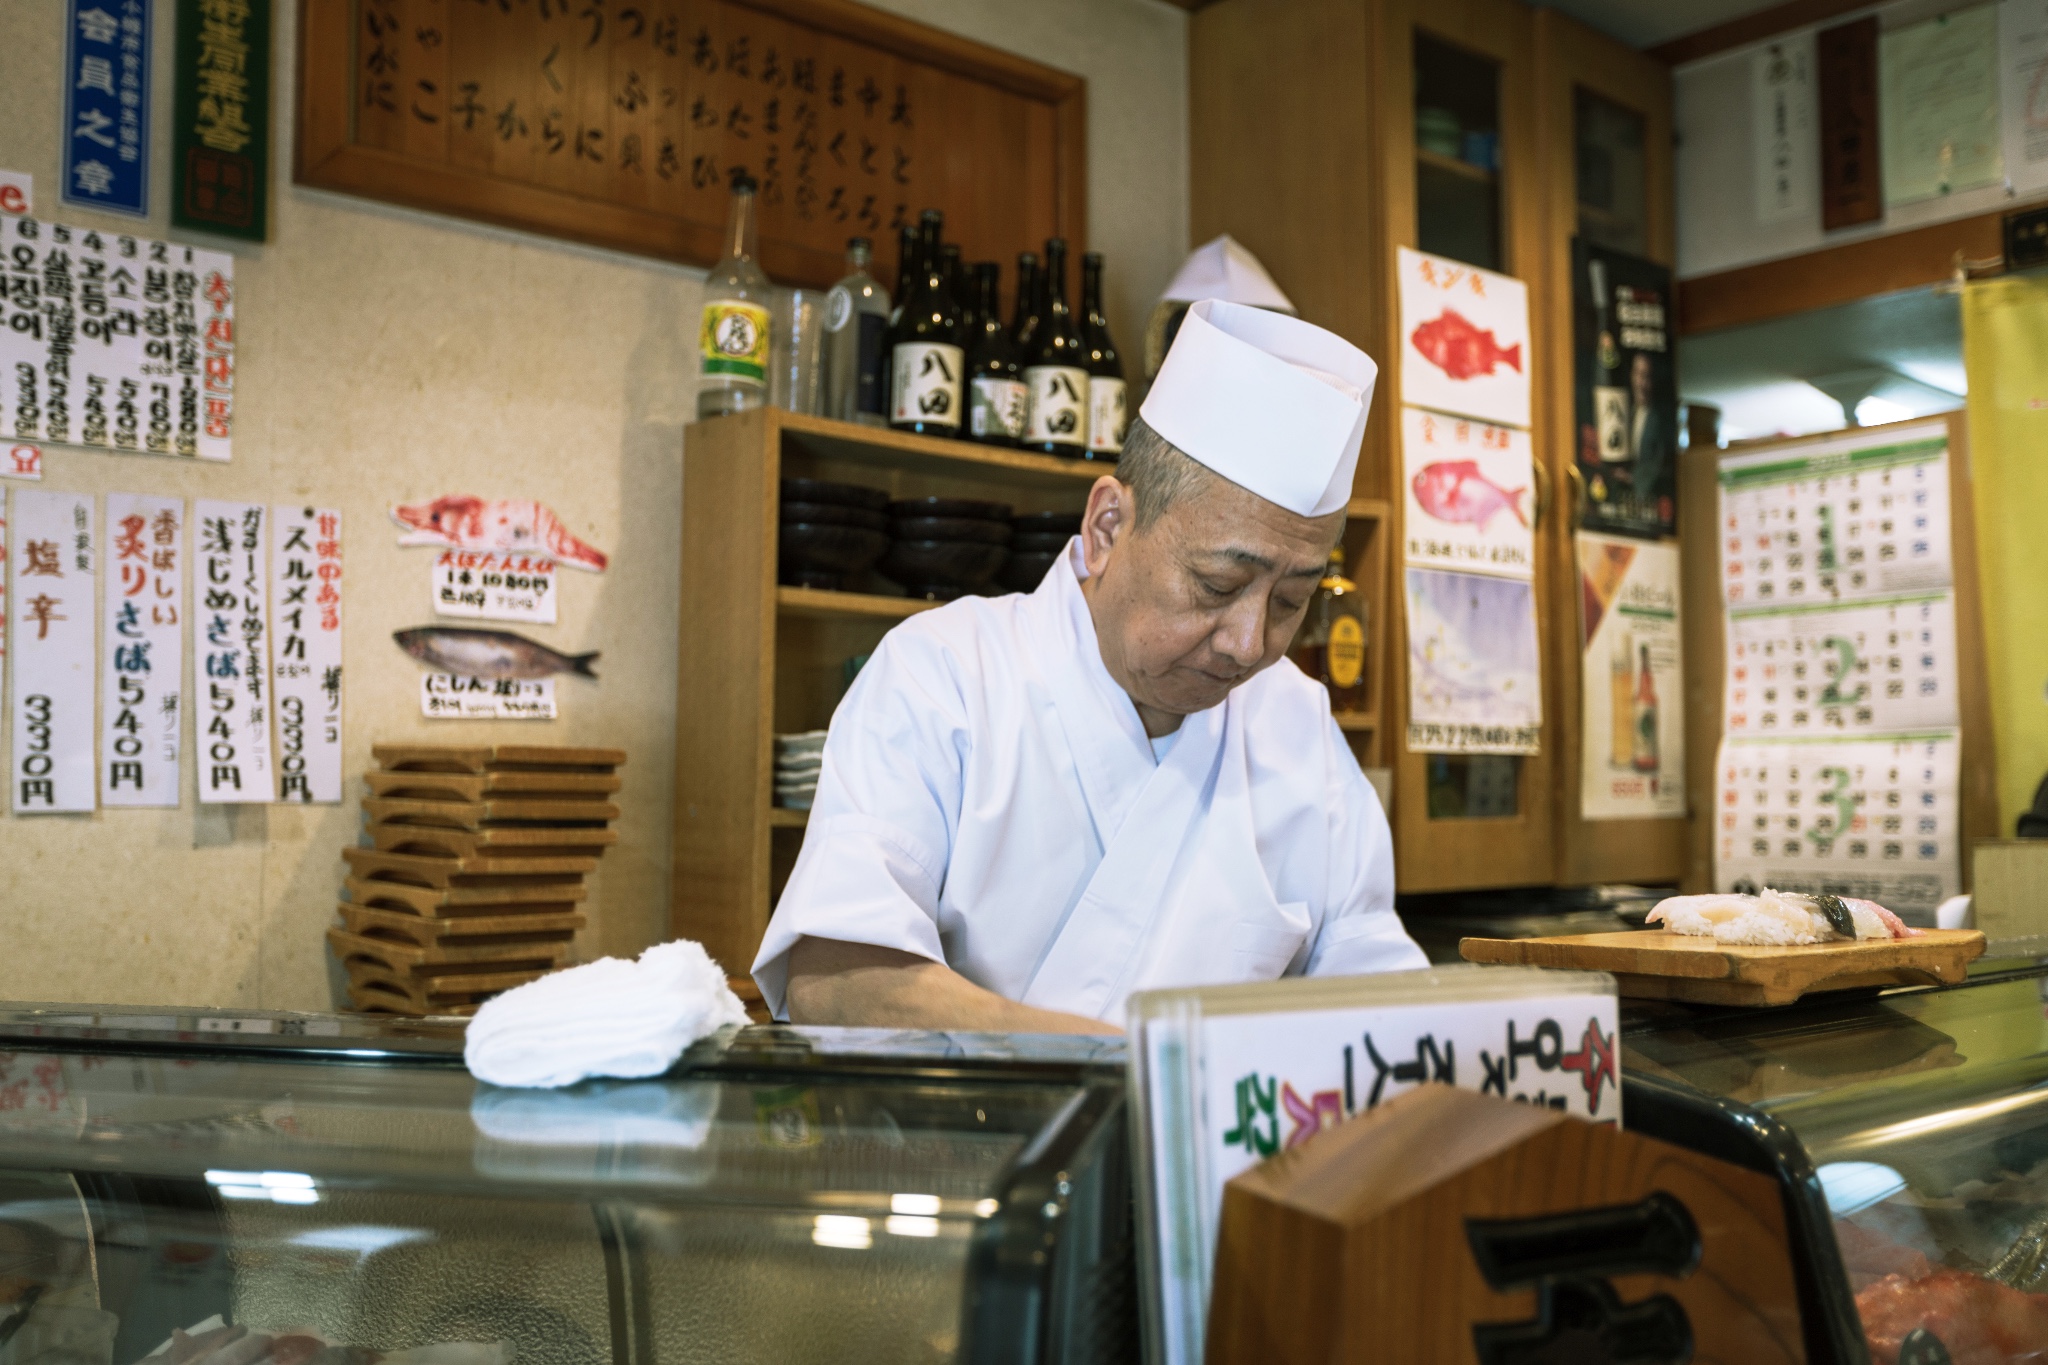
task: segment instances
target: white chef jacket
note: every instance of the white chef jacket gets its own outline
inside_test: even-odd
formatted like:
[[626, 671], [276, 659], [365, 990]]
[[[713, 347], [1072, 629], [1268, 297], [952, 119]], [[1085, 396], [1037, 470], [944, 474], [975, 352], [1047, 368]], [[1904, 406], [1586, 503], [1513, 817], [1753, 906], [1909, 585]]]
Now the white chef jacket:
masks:
[[785, 1018], [789, 950], [804, 935], [893, 948], [943, 963], [986, 989], [1029, 1005], [1121, 1022], [1127, 996], [1141, 989], [1419, 968], [1427, 961], [1392, 912], [1393, 860], [1387, 818], [1331, 716], [1327, 692], [1284, 660], [1235, 688], [1219, 706], [1188, 716], [1158, 757], [1133, 704], [1105, 669], [1080, 581], [1086, 572], [1077, 537], [1033, 594], [963, 600], [908, 618], [885, 637], [833, 716], [805, 841], [752, 972], [776, 1018]]

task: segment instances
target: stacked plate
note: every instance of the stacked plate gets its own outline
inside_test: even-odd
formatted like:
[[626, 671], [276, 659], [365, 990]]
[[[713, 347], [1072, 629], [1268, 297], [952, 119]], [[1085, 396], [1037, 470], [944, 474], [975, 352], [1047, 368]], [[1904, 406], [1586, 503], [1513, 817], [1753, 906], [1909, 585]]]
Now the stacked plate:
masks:
[[997, 576], [997, 582], [1009, 591], [1030, 592], [1034, 590], [1080, 528], [1082, 517], [1080, 513], [1041, 512], [1015, 516], [1010, 519], [1012, 530], [1009, 557]]
[[778, 735], [775, 739], [774, 801], [777, 806], [807, 811], [812, 805], [822, 765], [822, 752], [828, 731], [815, 731]]
[[877, 568], [883, 575], [902, 586], [910, 596], [942, 601], [983, 592], [990, 586], [1007, 557], [1012, 534], [1009, 504], [943, 497], [926, 497], [889, 503], [891, 541]]
[[844, 588], [849, 580], [872, 567], [888, 547], [888, 493], [878, 489], [812, 479], [790, 478], [782, 480], [778, 548], [779, 581], [788, 585], [835, 590]]
[[364, 776], [370, 792], [363, 802], [370, 847], [345, 848], [348, 900], [338, 905], [344, 926], [328, 930], [328, 939], [348, 976], [350, 1000], [357, 1010], [408, 1015], [469, 1015], [486, 998], [567, 964], [588, 891], [583, 881], [612, 843], [622, 750], [549, 746], [476, 746], [378, 745], [372, 750], [380, 766]]

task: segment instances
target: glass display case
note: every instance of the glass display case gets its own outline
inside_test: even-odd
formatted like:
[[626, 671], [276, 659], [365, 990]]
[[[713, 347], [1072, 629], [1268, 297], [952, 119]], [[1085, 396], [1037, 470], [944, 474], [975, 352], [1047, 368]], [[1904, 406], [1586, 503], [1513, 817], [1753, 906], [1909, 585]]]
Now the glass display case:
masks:
[[1626, 1126], [1780, 1176], [1786, 1198], [1810, 1361], [1889, 1365], [2011, 1365], [2048, 1359], [2048, 967], [2031, 961], [1983, 964], [1965, 985], [1748, 1011], [1636, 1006], [1623, 1016]]
[[1123, 1361], [1138, 1350], [1121, 1046], [1107, 1041], [757, 1027], [705, 1041], [663, 1080], [589, 1083], [563, 1091], [502, 1090], [475, 1082], [461, 1065], [459, 1027], [432, 1021], [16, 1007], [0, 1017], [0, 1360], [91, 1365], [636, 1365], [753, 1362]]

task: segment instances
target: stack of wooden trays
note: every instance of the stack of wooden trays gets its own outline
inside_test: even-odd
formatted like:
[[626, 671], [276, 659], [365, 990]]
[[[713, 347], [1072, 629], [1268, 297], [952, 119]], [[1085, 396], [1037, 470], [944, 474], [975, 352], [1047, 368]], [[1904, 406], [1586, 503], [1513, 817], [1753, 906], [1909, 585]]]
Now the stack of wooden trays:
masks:
[[329, 941], [348, 975], [350, 1000], [357, 1010], [408, 1015], [469, 1015], [488, 997], [567, 964], [576, 932], [585, 926], [586, 880], [606, 847], [616, 842], [618, 768], [627, 758], [622, 750], [552, 746], [375, 745], [378, 768], [365, 774], [368, 847], [345, 848], [348, 899], [338, 906], [344, 926], [328, 930]]

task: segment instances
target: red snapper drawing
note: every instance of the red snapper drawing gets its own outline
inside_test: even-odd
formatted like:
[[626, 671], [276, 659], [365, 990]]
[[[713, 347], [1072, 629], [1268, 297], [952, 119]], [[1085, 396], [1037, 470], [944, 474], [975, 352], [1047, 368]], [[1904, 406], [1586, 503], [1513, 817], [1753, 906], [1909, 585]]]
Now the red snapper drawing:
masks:
[[1415, 473], [1411, 483], [1417, 502], [1428, 515], [1445, 522], [1470, 524], [1482, 532], [1494, 517], [1504, 510], [1511, 512], [1522, 526], [1530, 525], [1521, 503], [1529, 488], [1504, 489], [1488, 480], [1474, 460], [1448, 460], [1431, 463]]
[[1522, 369], [1521, 343], [1502, 348], [1491, 330], [1481, 329], [1453, 309], [1445, 308], [1438, 317], [1417, 327], [1411, 336], [1411, 342], [1420, 354], [1454, 380], [1463, 381], [1492, 374], [1503, 364], [1519, 373]]
[[607, 567], [607, 555], [574, 536], [549, 507], [535, 500], [484, 500], [470, 495], [447, 495], [426, 503], [393, 506], [392, 519], [408, 531], [399, 539], [399, 545], [442, 545], [465, 550], [516, 552], [542, 555], [572, 567], [601, 572]]

